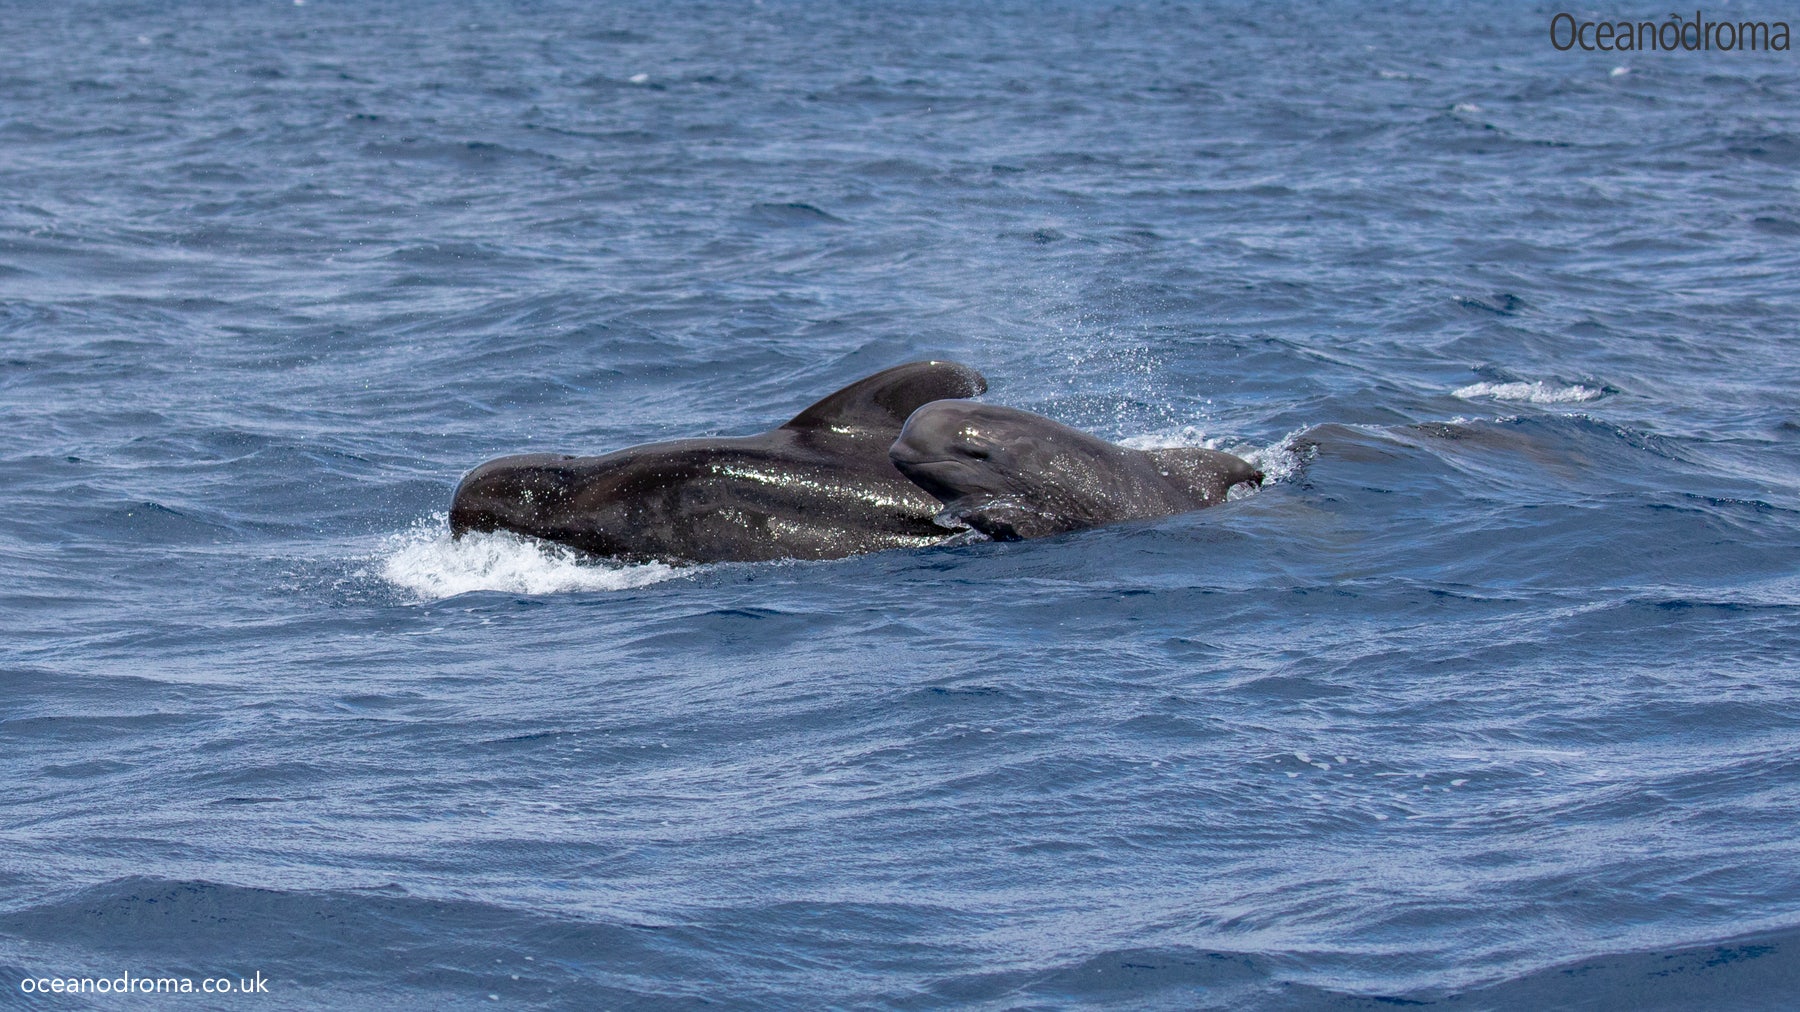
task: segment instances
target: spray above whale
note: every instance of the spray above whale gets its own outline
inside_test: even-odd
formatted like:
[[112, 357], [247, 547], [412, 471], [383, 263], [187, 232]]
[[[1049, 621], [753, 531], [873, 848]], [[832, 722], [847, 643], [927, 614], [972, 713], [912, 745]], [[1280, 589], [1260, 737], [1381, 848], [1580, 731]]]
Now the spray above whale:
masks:
[[651, 443], [592, 457], [546, 454], [507, 456], [483, 463], [464, 477], [454, 493], [450, 514], [451, 534], [505, 530], [567, 545], [587, 553], [628, 561], [709, 562], [836, 558], [880, 550], [933, 545], [954, 534], [944, 524], [965, 524], [999, 540], [1038, 537], [1117, 521], [1173, 515], [1221, 502], [1231, 484], [1260, 484], [1262, 473], [1232, 455], [1197, 449], [1130, 451], [1031, 412], [965, 401], [988, 388], [979, 372], [954, 362], [925, 361], [884, 369], [822, 399], [776, 429], [755, 435]]

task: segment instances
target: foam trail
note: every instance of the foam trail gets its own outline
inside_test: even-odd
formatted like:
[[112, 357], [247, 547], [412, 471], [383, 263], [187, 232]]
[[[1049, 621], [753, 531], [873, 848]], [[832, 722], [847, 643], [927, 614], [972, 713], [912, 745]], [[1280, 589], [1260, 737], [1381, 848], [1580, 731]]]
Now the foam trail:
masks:
[[376, 572], [389, 584], [426, 602], [477, 591], [535, 595], [582, 591], [610, 591], [634, 588], [667, 580], [690, 572], [664, 564], [616, 565], [586, 559], [571, 549], [504, 532], [466, 534], [461, 539], [451, 539], [445, 514], [419, 521], [406, 531], [390, 536], [377, 556]]
[[1552, 385], [1541, 381], [1494, 383], [1485, 381], [1455, 389], [1454, 396], [1464, 399], [1483, 397], [1506, 401], [1537, 403], [1541, 404], [1583, 402], [1600, 398], [1605, 391], [1578, 384], [1565, 386]]

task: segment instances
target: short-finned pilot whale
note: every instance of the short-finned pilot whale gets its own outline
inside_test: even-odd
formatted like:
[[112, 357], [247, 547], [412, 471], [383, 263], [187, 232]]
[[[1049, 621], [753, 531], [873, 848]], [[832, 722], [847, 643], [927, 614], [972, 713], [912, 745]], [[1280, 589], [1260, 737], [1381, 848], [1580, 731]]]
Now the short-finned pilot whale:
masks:
[[997, 405], [946, 400], [925, 404], [913, 412], [889, 452], [898, 470], [946, 505], [946, 514], [999, 541], [1041, 537], [1114, 522], [1170, 516], [1220, 503], [1235, 484], [1261, 485], [1264, 475], [1249, 463], [1231, 454], [1202, 448], [1138, 450], [1116, 445], [1041, 415]]
[[944, 506], [895, 468], [888, 451], [912, 411], [925, 403], [984, 393], [987, 383], [977, 371], [953, 362], [927, 361], [893, 367], [856, 382], [820, 400], [777, 429], [751, 436], [681, 440], [642, 445], [592, 457], [540, 454], [503, 457], [483, 463], [465, 476], [454, 493], [450, 514], [451, 533], [506, 530], [564, 544], [592, 554], [630, 561], [712, 562], [835, 558], [886, 549], [932, 545], [953, 534], [933, 521]]

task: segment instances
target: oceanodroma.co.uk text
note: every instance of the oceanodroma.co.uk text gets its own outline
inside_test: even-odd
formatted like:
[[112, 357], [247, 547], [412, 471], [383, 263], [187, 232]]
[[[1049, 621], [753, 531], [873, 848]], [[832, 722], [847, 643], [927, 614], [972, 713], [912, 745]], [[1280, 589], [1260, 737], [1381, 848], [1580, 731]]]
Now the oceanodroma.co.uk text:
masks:
[[25, 993], [88, 994], [268, 994], [268, 980], [258, 971], [250, 978], [224, 976], [198, 978], [167, 976], [143, 976], [126, 972], [117, 976], [87, 977], [65, 976], [36, 976], [23, 978], [18, 987]]

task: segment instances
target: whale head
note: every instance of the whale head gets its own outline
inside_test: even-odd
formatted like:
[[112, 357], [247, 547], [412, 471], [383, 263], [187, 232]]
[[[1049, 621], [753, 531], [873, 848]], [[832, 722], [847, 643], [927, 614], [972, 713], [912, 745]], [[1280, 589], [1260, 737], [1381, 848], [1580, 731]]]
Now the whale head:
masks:
[[961, 400], [939, 400], [922, 406], [913, 412], [888, 452], [891, 462], [910, 480], [947, 505], [969, 498], [993, 498], [1021, 494], [1030, 491], [1029, 474], [1042, 472], [1057, 449], [1058, 429], [1080, 438], [1086, 435], [1041, 416], [1019, 410]]
[[905, 476], [946, 505], [946, 514], [998, 539], [1036, 537], [1093, 524], [1095, 504], [1107, 499], [1105, 471], [1118, 455], [1128, 451], [1043, 416], [1005, 406], [946, 400], [929, 403], [915, 410], [890, 449], [890, 460]]
[[467, 532], [490, 532], [502, 530], [542, 537], [554, 537], [566, 521], [564, 515], [575, 490], [575, 475], [563, 463], [577, 458], [552, 454], [527, 454], [503, 457], [481, 464], [462, 479], [453, 495], [449, 518], [452, 535], [459, 538]]

